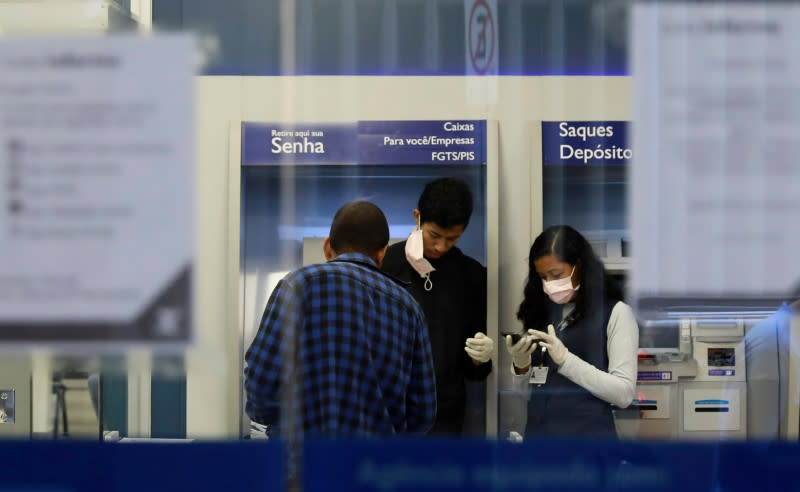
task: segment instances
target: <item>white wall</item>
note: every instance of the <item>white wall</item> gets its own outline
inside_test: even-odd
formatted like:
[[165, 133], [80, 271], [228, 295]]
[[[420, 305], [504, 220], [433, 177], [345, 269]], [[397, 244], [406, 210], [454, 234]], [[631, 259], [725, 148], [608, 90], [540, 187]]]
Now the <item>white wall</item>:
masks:
[[[239, 251], [230, 251], [229, 238], [239, 234], [239, 224], [229, 216], [229, 192], [238, 196], [239, 183], [229, 183], [229, 128], [232, 121], [283, 121], [302, 120], [314, 122], [421, 119], [486, 119], [499, 121], [500, 186], [499, 215], [499, 301], [500, 323], [502, 330], [516, 328], [515, 314], [526, 275], [527, 253], [533, 239], [542, 229], [541, 188], [541, 154], [538, 130], [532, 122], [539, 120], [626, 120], [632, 117], [630, 77], [505, 77], [494, 79], [472, 79], [453, 77], [199, 77], [198, 90], [199, 225], [198, 269], [199, 311], [197, 343], [188, 355], [187, 398], [187, 433], [189, 437], [230, 438], [238, 434], [240, 413], [241, 349], [238, 304], [230, 296], [239, 285], [231, 285], [228, 259], [238, 257]], [[502, 367], [506, 367], [505, 350], [500, 348]]]

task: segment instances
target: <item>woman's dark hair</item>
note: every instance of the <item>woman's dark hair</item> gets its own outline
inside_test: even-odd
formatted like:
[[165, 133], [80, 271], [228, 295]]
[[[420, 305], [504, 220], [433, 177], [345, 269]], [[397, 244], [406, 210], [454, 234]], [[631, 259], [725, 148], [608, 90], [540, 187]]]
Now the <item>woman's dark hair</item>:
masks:
[[607, 302], [615, 302], [623, 299], [622, 291], [615, 281], [607, 275], [604, 265], [597, 257], [588, 241], [575, 229], [566, 225], [558, 225], [547, 228], [536, 238], [531, 247], [528, 260], [529, 272], [524, 292], [524, 298], [518, 309], [517, 317], [526, 329], [531, 328], [542, 330], [550, 322], [548, 310], [549, 299], [543, 290], [542, 282], [535, 269], [535, 261], [542, 257], [553, 254], [561, 261], [578, 266], [576, 273], [580, 287], [574, 299], [575, 307], [572, 315], [575, 319], [602, 312]]

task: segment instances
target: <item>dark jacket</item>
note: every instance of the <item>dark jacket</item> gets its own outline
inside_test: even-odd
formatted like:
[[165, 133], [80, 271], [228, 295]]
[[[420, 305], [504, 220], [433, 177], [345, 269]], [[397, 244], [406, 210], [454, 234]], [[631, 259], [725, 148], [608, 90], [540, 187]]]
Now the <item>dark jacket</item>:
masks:
[[[583, 388], [558, 373], [558, 367], [554, 365], [550, 357], [545, 356], [545, 362], [549, 367], [546, 385], [532, 385], [525, 436], [590, 437], [616, 438], [616, 434], [611, 405], [593, 395]], [[611, 312], [617, 301], [607, 302], [602, 311], [574, 321], [564, 323], [563, 330], [557, 329], [557, 335], [572, 354], [606, 372], [608, 368], [607, 339], [607, 328]], [[551, 321], [554, 326], [558, 326], [562, 316], [562, 306], [551, 303]], [[533, 355], [532, 361], [533, 365], [539, 365], [541, 360], [541, 351], [537, 350]]]
[[436, 260], [429, 260], [436, 270], [430, 276], [433, 286], [432, 290], [424, 291], [424, 280], [405, 259], [405, 240], [389, 247], [382, 266], [383, 270], [404, 282], [412, 295], [421, 304], [427, 320], [436, 376], [437, 400], [437, 418], [431, 433], [438, 434], [461, 434], [465, 409], [465, 379], [474, 380], [485, 379], [491, 371], [491, 361], [476, 366], [464, 350], [465, 340], [480, 331], [485, 333], [487, 312], [486, 268], [454, 247], [442, 257]]

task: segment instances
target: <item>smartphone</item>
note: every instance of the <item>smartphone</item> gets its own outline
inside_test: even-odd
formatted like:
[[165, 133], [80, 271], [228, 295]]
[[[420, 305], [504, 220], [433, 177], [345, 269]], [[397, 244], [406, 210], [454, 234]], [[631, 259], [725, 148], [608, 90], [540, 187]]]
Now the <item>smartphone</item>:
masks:
[[507, 336], [511, 336], [512, 340], [512, 344], [515, 344], [519, 342], [523, 337], [527, 335], [527, 333], [502, 332], [501, 331], [501, 335], [505, 338]]

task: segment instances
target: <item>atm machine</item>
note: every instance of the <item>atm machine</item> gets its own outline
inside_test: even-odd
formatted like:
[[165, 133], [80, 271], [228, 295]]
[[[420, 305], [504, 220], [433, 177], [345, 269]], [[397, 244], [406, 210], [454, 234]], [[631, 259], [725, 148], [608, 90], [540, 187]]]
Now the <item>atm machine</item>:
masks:
[[681, 323], [681, 338], [688, 336], [691, 340], [693, 357], [697, 364], [697, 376], [679, 382], [679, 397], [681, 402], [679, 424], [679, 437], [684, 438], [747, 438], [745, 345], [744, 338], [744, 321], [740, 319], [713, 321], [683, 319]]
[[[627, 147], [628, 121], [542, 121], [535, 124], [534, 132], [540, 135], [541, 151], [534, 154], [541, 155], [542, 191], [542, 215], [544, 227], [561, 224], [567, 224], [575, 228], [585, 236], [608, 271], [623, 281], [628, 268], [629, 258], [627, 212], [627, 182], [628, 168], [632, 162], [632, 155]], [[585, 149], [603, 149], [601, 157], [585, 156]]]
[[745, 319], [719, 319], [696, 317], [682, 317], [675, 319], [643, 322], [640, 327], [640, 353], [636, 396], [629, 409], [615, 411], [618, 434], [624, 438], [676, 439], [685, 440], [712, 439], [743, 439], [747, 437], [747, 390], [745, 356]]
[[[239, 218], [239, 287], [237, 304], [240, 314], [242, 353], [249, 347], [272, 289], [288, 271], [306, 264], [323, 261], [322, 242], [328, 233], [335, 210], [348, 201], [364, 198], [378, 205], [387, 216], [392, 241], [405, 239], [415, 226], [412, 212], [426, 182], [441, 176], [455, 176], [464, 179], [471, 187], [475, 199], [472, 219], [458, 245], [466, 253], [487, 266], [489, 281], [497, 286], [497, 161], [496, 124], [483, 120], [414, 120], [327, 123], [296, 122], [292, 123], [250, 122], [234, 123], [231, 132], [231, 181], [241, 188], [232, 192], [231, 213]], [[496, 420], [485, 386], [468, 387], [467, 432], [483, 436]], [[250, 434], [249, 420], [242, 414], [242, 434]], [[489, 302], [489, 316], [497, 317], [496, 302]], [[489, 328], [496, 329], [497, 323], [488, 323]], [[496, 295], [496, 287], [488, 290]]]

